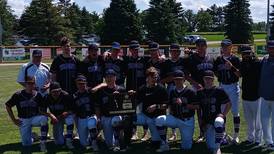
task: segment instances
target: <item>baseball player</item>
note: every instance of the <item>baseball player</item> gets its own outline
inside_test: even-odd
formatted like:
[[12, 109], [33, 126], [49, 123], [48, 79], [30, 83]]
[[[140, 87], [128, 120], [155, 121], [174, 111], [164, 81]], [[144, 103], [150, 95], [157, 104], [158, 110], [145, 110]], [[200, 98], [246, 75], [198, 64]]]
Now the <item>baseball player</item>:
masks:
[[88, 48], [88, 55], [82, 62], [79, 69], [81, 74], [83, 74], [87, 79], [87, 85], [89, 88], [93, 88], [103, 82], [104, 65], [104, 61], [102, 56], [98, 55], [98, 46], [95, 44], [91, 44]]
[[[173, 81], [172, 73], [177, 70], [185, 71], [184, 70], [185, 65], [185, 61], [184, 59], [180, 57], [181, 51], [180, 47], [179, 45], [174, 43], [170, 45], [170, 52], [171, 58], [166, 60], [163, 65], [163, 67], [164, 67], [162, 72], [163, 76], [161, 80], [162, 83], [166, 83], [167, 85], [167, 89], [170, 96], [170, 92], [175, 88], [175, 85]], [[172, 129], [172, 136], [168, 139], [171, 141], [175, 141], [176, 139], [176, 129]]]
[[109, 70], [107, 69], [112, 69], [116, 72], [117, 76], [116, 84], [122, 86], [124, 86], [125, 76], [125, 66], [126, 66], [122, 57], [120, 56], [119, 55], [121, 51], [121, 47], [119, 43], [117, 42], [113, 42], [112, 45], [111, 54], [105, 58], [105, 62], [104, 71]]
[[[220, 147], [220, 143], [223, 138], [224, 132], [224, 119], [229, 111], [231, 107], [231, 104], [227, 95], [224, 90], [221, 89], [214, 86], [214, 75], [213, 71], [207, 70], [209, 71], [205, 71], [203, 79], [204, 81], [204, 88], [203, 90], [197, 91], [197, 99], [199, 103], [200, 109], [199, 107], [201, 118], [201, 128], [204, 129], [205, 134], [206, 138], [207, 148], [214, 153], [219, 154], [221, 153]], [[224, 103], [225, 105], [223, 112], [221, 108], [221, 107]]]
[[98, 132], [97, 128], [98, 120], [97, 116], [99, 111], [98, 106], [96, 103], [95, 98], [88, 90], [87, 87], [87, 81], [86, 77], [82, 75], [78, 75], [76, 79], [77, 92], [73, 95], [74, 97], [74, 101], [75, 105], [74, 112], [76, 113], [77, 119], [78, 117], [77, 122], [78, 128], [77, 128], [79, 136], [80, 143], [85, 149], [90, 143], [93, 150], [94, 151], [99, 151], [96, 139], [97, 137]]
[[246, 142], [247, 144], [251, 144], [255, 143], [255, 145], [259, 145], [261, 141], [262, 133], [260, 117], [260, 114], [261, 102], [258, 90], [259, 90], [259, 84], [261, 67], [261, 63], [259, 59], [255, 57], [255, 56], [250, 46], [246, 45], [242, 46], [240, 46], [240, 50], [242, 57], [242, 63], [241, 61], [240, 71], [242, 79], [242, 92], [243, 106], [244, 116], [246, 120], [247, 124], [247, 137]]
[[194, 131], [194, 119], [195, 109], [199, 108], [198, 107], [197, 104], [195, 107], [195, 101], [196, 95], [195, 97], [195, 92], [189, 88], [184, 84], [185, 80], [185, 78], [184, 73], [180, 70], [176, 70], [173, 74], [173, 79], [175, 84], [175, 88], [170, 93], [168, 109], [170, 113], [170, 114], [166, 115], [162, 115], [156, 118], [155, 122], [159, 133], [161, 138], [161, 145], [159, 150], [158, 148], [158, 152], [163, 152], [169, 150], [169, 147], [167, 142], [166, 141], [166, 127], [177, 128], [179, 128], [181, 136], [181, 149], [184, 150], [190, 150], [192, 146], [192, 143]]
[[[144, 57], [140, 57], [138, 54], [140, 51], [140, 45], [138, 41], [132, 40], [129, 45], [130, 56], [124, 56], [123, 59], [125, 60], [126, 68], [126, 87], [127, 91], [131, 90], [136, 91], [141, 86], [145, 84], [145, 73], [146, 61]], [[137, 129], [138, 128], [134, 125], [132, 129], [133, 134], [131, 138], [133, 140], [138, 140]], [[144, 140], [148, 133], [147, 132], [148, 128], [146, 126], [144, 129]], [[137, 112], [140, 112], [140, 106], [137, 107]], [[127, 134], [125, 131], [125, 135]], [[129, 138], [127, 137], [125, 136], [125, 138]], [[124, 130], [127, 131], [129, 130]]]
[[[209, 70], [213, 70], [214, 67], [213, 62], [214, 64], [214, 60], [208, 56], [206, 51], [207, 47], [207, 43], [205, 39], [199, 39], [195, 42], [196, 46], [196, 52], [190, 55], [186, 58], [186, 68], [185, 70], [187, 71], [186, 76], [186, 78], [190, 83], [195, 91], [202, 89], [203, 87], [204, 82], [203, 81], [203, 77], [204, 71]], [[204, 133], [200, 127], [200, 134], [200, 135], [197, 140], [197, 142], [200, 142], [204, 140]], [[199, 126], [200, 126], [200, 122], [199, 113], [197, 114], [198, 118]]]
[[116, 85], [116, 77], [117, 73], [112, 69], [110, 69], [105, 72], [105, 80], [107, 84], [107, 86], [99, 89], [96, 94], [97, 98], [97, 102], [99, 106], [100, 112], [101, 126], [102, 124], [105, 141], [109, 149], [114, 151], [115, 152], [122, 151], [126, 150], [124, 145], [123, 144], [123, 138], [121, 135], [122, 131], [123, 133], [122, 116], [118, 115], [111, 115], [110, 113], [113, 109], [118, 107], [117, 101], [118, 101], [120, 93], [122, 93], [126, 91], [124, 87]]
[[216, 73], [216, 75], [220, 84], [220, 87], [224, 89], [225, 93], [226, 92], [230, 99], [232, 104], [232, 108], [231, 111], [233, 115], [234, 131], [233, 138], [232, 142], [238, 144], [239, 142], [239, 131], [240, 125], [239, 104], [239, 98], [240, 92], [239, 81], [240, 71], [239, 73], [240, 63], [240, 59], [233, 54], [232, 51], [232, 44], [231, 40], [227, 39], [226, 39], [221, 42], [221, 45], [222, 55], [217, 57], [217, 58], [214, 63], [214, 70]]
[[25, 80], [27, 76], [35, 77], [36, 81], [36, 88], [41, 95], [44, 96], [46, 93], [47, 95], [47, 90], [49, 86], [50, 80], [49, 66], [46, 64], [41, 62], [42, 60], [42, 51], [40, 50], [34, 50], [32, 54], [32, 61], [23, 65], [20, 70], [18, 75], [17, 82], [24, 86], [25, 86]]
[[160, 75], [159, 78], [162, 74], [161, 72], [163, 69], [163, 64], [165, 60], [165, 59], [162, 58], [160, 54], [159, 48], [159, 44], [156, 42], [151, 42], [150, 44], [149, 42], [148, 48], [149, 54], [150, 52], [150, 57], [147, 61], [146, 69], [150, 68], [151, 67], [157, 68], [155, 69], [157, 70], [159, 75]]
[[[31, 77], [27, 76], [24, 83], [25, 87], [24, 89], [13, 94], [11, 98], [5, 103], [7, 112], [13, 123], [19, 127], [21, 138], [22, 144], [25, 148], [32, 145], [32, 136], [31, 138], [32, 127], [36, 126], [40, 127], [41, 132], [41, 136], [40, 147], [41, 152], [45, 152], [47, 151], [46, 146], [46, 141], [47, 137], [48, 129], [47, 117], [43, 115], [40, 114], [40, 110], [43, 110], [41, 105], [43, 101], [43, 99], [40, 93], [38, 93], [35, 89], [35, 77]], [[12, 107], [16, 106], [18, 115], [18, 119], [14, 114], [12, 108]]]
[[[74, 126], [74, 118], [72, 114], [73, 102], [73, 98], [66, 92], [62, 90], [59, 83], [55, 82], [54, 82], [50, 84], [49, 92], [50, 91], [48, 95], [45, 96], [43, 106], [47, 108], [49, 108], [49, 112], [47, 112], [43, 113], [43, 114], [48, 116], [51, 120], [52, 126], [53, 124], [53, 134], [54, 140], [56, 145], [63, 145], [65, 140], [66, 145], [69, 149], [73, 149], [74, 147], [72, 143], [73, 130]], [[65, 139], [63, 134], [64, 130], [64, 124], [66, 124], [66, 128], [67, 132], [66, 137]]]
[[[274, 89], [274, 82], [273, 78], [274, 70], [274, 40], [269, 40], [267, 43], [267, 47], [268, 55], [263, 58], [262, 63], [262, 64], [259, 87], [259, 94], [261, 98], [261, 120], [263, 132], [263, 135], [265, 143], [266, 144], [268, 149], [273, 150], [274, 150], [273, 138], [274, 134], [274, 125], [273, 121], [274, 117], [274, 97], [273, 93]], [[271, 126], [270, 128], [269, 123], [271, 118], [272, 122]], [[271, 131], [270, 129], [272, 129], [272, 133]]]
[[56, 82], [60, 83], [62, 89], [67, 92], [71, 95], [75, 92], [76, 92], [76, 87], [75, 82], [74, 82], [77, 76], [80, 60], [73, 55], [71, 53], [71, 49], [70, 45], [71, 43], [69, 39], [65, 37], [64, 36], [61, 40], [61, 45], [63, 52], [63, 53], [54, 58], [54, 59], [51, 66], [50, 71], [52, 74], [52, 81], [56, 81]]
[[142, 86], [137, 92], [137, 97], [138, 103], [142, 103], [142, 112], [137, 114], [137, 119], [136, 124], [139, 125], [148, 125], [152, 138], [152, 147], [157, 149], [160, 143], [160, 136], [157, 130], [155, 123], [155, 118], [160, 115], [165, 115], [166, 113], [168, 98], [168, 94], [166, 88], [162, 85], [158, 83], [159, 79], [158, 71], [154, 67], [150, 67], [150, 68], [146, 70], [146, 85]]

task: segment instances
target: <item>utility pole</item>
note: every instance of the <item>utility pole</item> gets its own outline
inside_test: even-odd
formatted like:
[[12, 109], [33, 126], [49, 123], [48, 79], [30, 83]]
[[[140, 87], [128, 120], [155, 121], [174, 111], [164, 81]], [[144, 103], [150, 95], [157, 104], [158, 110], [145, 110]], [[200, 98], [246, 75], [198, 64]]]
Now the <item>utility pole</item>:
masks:
[[267, 3], [267, 42], [269, 40], [270, 36], [270, 20], [269, 22], [270, 14], [270, 0], [268, 0]]
[[1, 47], [3, 43], [2, 44], [3, 40], [3, 28], [1, 20], [1, 15], [0, 18], [0, 62], [1, 64], [3, 60], [3, 56], [2, 47]]

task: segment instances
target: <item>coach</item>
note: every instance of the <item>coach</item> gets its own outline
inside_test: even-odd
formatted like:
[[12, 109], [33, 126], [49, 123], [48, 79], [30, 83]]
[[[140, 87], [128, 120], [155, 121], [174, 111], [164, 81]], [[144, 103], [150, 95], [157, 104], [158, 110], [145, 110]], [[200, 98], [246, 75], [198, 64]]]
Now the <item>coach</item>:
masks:
[[[262, 98], [261, 107], [261, 118], [263, 133], [264, 139], [267, 146], [270, 150], [274, 150], [273, 140], [274, 130], [274, 102], [274, 40], [271, 40], [267, 42], [267, 51], [270, 54], [263, 58], [262, 62], [260, 86], [259, 93]], [[271, 127], [269, 126], [270, 118], [272, 119], [272, 134], [270, 130]]]
[[42, 51], [40, 50], [34, 50], [32, 54], [32, 61], [28, 63], [22, 65], [22, 66], [19, 72], [17, 80], [18, 83], [25, 87], [25, 81], [27, 76], [35, 77], [36, 83], [36, 88], [41, 95], [43, 96], [46, 94], [47, 90], [49, 87], [50, 75], [49, 71], [49, 67], [48, 65], [41, 62], [42, 60]]

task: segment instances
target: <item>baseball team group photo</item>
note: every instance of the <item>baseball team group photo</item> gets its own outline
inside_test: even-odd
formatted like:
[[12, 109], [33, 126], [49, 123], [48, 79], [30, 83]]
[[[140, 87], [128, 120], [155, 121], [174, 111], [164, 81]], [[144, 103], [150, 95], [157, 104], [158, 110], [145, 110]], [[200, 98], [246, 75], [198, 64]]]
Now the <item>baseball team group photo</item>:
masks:
[[[219, 7], [215, 4], [206, 10], [202, 8], [196, 14], [191, 10], [186, 10], [184, 2], [173, 0], [146, 1], [149, 8], [141, 12], [136, 7], [141, 5], [138, 0], [110, 0], [108, 8], [104, 8], [102, 15], [87, 12], [85, 5], [81, 11], [82, 2], [40, 0], [31, 0], [19, 19], [14, 16], [12, 35], [8, 33], [8, 15], [12, 15], [13, 3], [4, 0], [0, 5], [7, 9], [6, 16], [0, 15], [0, 113], [0, 153], [196, 153], [210, 153], [214, 154], [229, 153], [274, 153], [274, 12], [270, 13], [270, 0], [261, 3], [268, 4], [267, 23], [252, 21], [250, 8], [257, 3], [247, 0], [230, 0], [226, 6]], [[48, 27], [38, 24], [41, 17], [51, 23]], [[195, 17], [196, 26], [187, 25], [191, 15]], [[43, 7], [51, 7], [42, 17]], [[93, 7], [100, 4], [92, 1]], [[54, 26], [59, 24], [64, 21], [64, 25]], [[19, 55], [23, 53], [23, 59]]]

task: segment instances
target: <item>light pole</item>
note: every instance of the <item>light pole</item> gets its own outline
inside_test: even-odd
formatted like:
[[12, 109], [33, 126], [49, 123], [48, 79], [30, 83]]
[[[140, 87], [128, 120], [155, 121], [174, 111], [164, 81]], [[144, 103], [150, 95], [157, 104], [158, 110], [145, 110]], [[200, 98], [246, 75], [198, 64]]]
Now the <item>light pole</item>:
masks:
[[269, 20], [270, 16], [269, 18], [270, 14], [270, 0], [268, 0], [267, 3], [267, 42], [269, 40], [270, 36], [270, 25]]
[[0, 17], [0, 63], [2, 63], [3, 57], [2, 47], [1, 46], [2, 46], [3, 32], [3, 28], [1, 20], [1, 15]]

